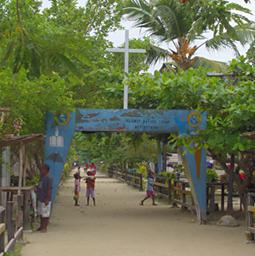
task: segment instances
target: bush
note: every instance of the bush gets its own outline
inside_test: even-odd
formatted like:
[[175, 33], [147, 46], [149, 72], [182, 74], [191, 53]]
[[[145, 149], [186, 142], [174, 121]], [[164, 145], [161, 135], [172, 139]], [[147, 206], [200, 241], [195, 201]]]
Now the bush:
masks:
[[210, 168], [207, 169], [206, 177], [207, 183], [208, 183], [212, 182], [217, 181], [218, 177], [218, 176], [215, 170]]

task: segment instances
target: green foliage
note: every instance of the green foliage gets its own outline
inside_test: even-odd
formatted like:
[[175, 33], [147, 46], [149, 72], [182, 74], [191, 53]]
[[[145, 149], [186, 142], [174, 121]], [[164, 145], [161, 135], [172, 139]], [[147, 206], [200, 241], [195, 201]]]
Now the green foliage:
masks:
[[[0, 70], [0, 88], [1, 92], [0, 97], [0, 106], [11, 106], [11, 111], [9, 121], [19, 117], [24, 121], [22, 133], [39, 132], [43, 132], [44, 128], [44, 123], [45, 113], [48, 111], [54, 112], [71, 111], [75, 105], [72, 97], [72, 93], [68, 88], [68, 84], [60, 77], [56, 74], [52, 74], [51, 76], [41, 76], [40, 79], [33, 80], [29, 80], [26, 75], [26, 71], [22, 70], [14, 76], [9, 68], [4, 70]], [[13, 131], [13, 126], [9, 128]]]
[[[89, 52], [88, 45], [92, 37], [94, 40], [93, 48], [89, 48], [95, 53], [96, 42], [104, 40], [110, 30], [114, 30], [118, 25], [120, 21], [120, 2], [109, 0], [103, 1], [104, 8], [100, 8], [99, 0], [91, 0], [86, 3], [85, 7], [77, 7], [77, 0], [70, 1], [60, 0], [52, 1], [52, 6], [42, 12], [40, 9], [41, 5], [41, 1], [31, 0], [21, 1], [17, 0], [15, 1], [6, 1], [2, 7], [5, 11], [1, 19], [0, 31], [2, 36], [0, 38], [0, 47], [5, 50], [0, 51], [0, 57], [2, 60], [2, 67], [11, 66], [13, 73], [17, 73], [21, 68], [25, 68], [30, 78], [38, 77], [42, 74], [47, 74], [55, 72], [63, 76], [72, 73], [78, 78], [84, 76], [82, 70], [89, 69], [94, 65], [93, 60], [89, 58], [88, 53]], [[96, 36], [91, 35], [96, 32]]]
[[218, 177], [217, 173], [216, 172], [214, 169], [208, 168], [206, 174], [206, 179], [207, 183], [208, 183], [212, 182], [217, 181]]
[[130, 89], [131, 87], [130, 101], [135, 107], [141, 92], [143, 96], [143, 107], [150, 106], [148, 103], [152, 103], [153, 108], [166, 109], [186, 109], [202, 111], [207, 111], [208, 116], [207, 121], [207, 129], [199, 133], [194, 137], [186, 136], [170, 135], [171, 143], [174, 143], [176, 147], [185, 145], [189, 149], [193, 142], [201, 146], [205, 146], [214, 157], [223, 164], [229, 161], [229, 155], [234, 153], [237, 162], [241, 163], [243, 160], [239, 153], [247, 151], [254, 150], [254, 143], [243, 136], [243, 133], [255, 130], [255, 126], [253, 120], [255, 119], [254, 84], [253, 78], [255, 69], [243, 57], [238, 60], [234, 60], [230, 65], [229, 72], [234, 72], [237, 76], [228, 80], [207, 77], [207, 70], [202, 68], [196, 69], [191, 69], [177, 73], [157, 73], [153, 76], [146, 74], [140, 76], [132, 75], [129, 79]]
[[17, 242], [14, 248], [14, 250], [3, 254], [5, 255], [3, 256], [21, 256], [22, 244], [18, 242]]
[[175, 178], [175, 177], [174, 173], [165, 172], [161, 172], [159, 176], [166, 178], [166, 183], [170, 180], [174, 180]]
[[106, 36], [108, 32], [118, 28], [121, 16], [121, 1], [106, 0], [103, 4], [104, 8], [101, 8], [103, 1], [90, 0], [82, 7], [78, 7], [76, 0], [69, 1], [63, 0], [53, 0], [51, 8], [41, 10], [41, 2], [36, 0], [18, 1], [0, 1], [0, 75], [0, 107], [11, 107], [11, 112], [8, 121], [0, 130], [0, 134], [12, 133], [13, 119], [20, 118], [25, 122], [22, 133], [34, 133], [43, 131], [46, 111], [57, 112], [65, 112], [73, 110], [75, 106], [84, 107], [106, 107], [109, 101], [103, 94], [109, 84], [122, 84], [123, 75], [116, 71], [112, 67], [113, 58], [106, 58], [106, 49], [109, 45]]
[[93, 159], [97, 162], [101, 162], [102, 161], [105, 166], [109, 166], [113, 164], [117, 165], [124, 170], [126, 162], [132, 163], [134, 167], [144, 161], [156, 161], [158, 153], [158, 150], [156, 141], [151, 139], [148, 135], [142, 134], [129, 134], [113, 133], [109, 134], [105, 133], [100, 133], [98, 134], [76, 134], [73, 143], [77, 151], [81, 162], [87, 161]]
[[39, 184], [40, 177], [39, 173], [35, 175], [32, 177], [32, 179], [26, 181], [26, 185], [29, 186], [35, 186]]

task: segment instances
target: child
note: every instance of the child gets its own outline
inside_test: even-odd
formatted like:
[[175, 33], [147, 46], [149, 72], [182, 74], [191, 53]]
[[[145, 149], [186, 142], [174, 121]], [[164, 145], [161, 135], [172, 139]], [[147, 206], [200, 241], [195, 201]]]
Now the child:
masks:
[[79, 206], [79, 201], [80, 185], [80, 180], [81, 178], [79, 172], [78, 172], [74, 174], [74, 195], [73, 200], [74, 198], [75, 204], [73, 205], [78, 206]]
[[155, 171], [154, 164], [152, 163], [149, 164], [150, 169], [148, 173], [147, 182], [147, 187], [146, 196], [140, 203], [140, 205], [143, 205], [144, 201], [145, 201], [150, 198], [152, 199], [152, 204], [154, 205], [158, 205], [155, 202], [155, 196], [154, 185], [155, 175]]
[[90, 167], [91, 171], [92, 171], [94, 177], [96, 174], [96, 169], [97, 169], [95, 164], [93, 160], [92, 161]]
[[90, 197], [92, 198], [94, 206], [96, 205], [95, 196], [95, 179], [96, 179], [94, 174], [92, 170], [89, 167], [87, 174], [87, 176], [85, 180], [87, 185], [86, 193], [87, 201], [87, 207], [89, 204]]

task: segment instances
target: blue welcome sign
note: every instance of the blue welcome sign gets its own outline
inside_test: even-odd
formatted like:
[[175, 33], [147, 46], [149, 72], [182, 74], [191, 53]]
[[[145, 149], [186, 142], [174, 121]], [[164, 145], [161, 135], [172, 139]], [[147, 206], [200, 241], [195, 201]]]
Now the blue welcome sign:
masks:
[[[47, 114], [46, 123], [45, 156], [45, 161], [50, 167], [50, 172], [53, 179], [53, 195], [55, 199], [58, 185], [59, 184], [68, 152], [74, 133], [79, 131], [92, 132], [128, 132], [162, 134], [178, 133], [182, 135], [196, 135], [198, 131], [206, 128], [206, 113], [188, 110], [148, 110], [130, 109], [126, 110], [122, 109], [78, 109], [74, 112], [65, 114], [60, 114], [56, 116], [50, 113]], [[183, 149], [184, 158], [184, 162], [190, 183], [199, 221], [202, 222], [206, 220], [206, 153], [204, 149], [195, 149], [191, 152]]]
[[76, 122], [75, 129], [78, 131], [94, 131], [117, 132], [139, 132], [158, 133], [160, 134], [174, 132], [188, 133], [205, 126], [205, 122], [202, 122], [203, 115], [199, 114], [195, 112], [179, 110], [139, 110], [135, 109], [127, 110], [109, 110], [87, 109], [78, 109], [76, 113]]

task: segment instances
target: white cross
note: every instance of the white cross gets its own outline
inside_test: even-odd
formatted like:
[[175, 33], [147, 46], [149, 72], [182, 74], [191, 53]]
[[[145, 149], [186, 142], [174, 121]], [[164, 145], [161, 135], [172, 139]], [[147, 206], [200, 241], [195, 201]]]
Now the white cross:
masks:
[[[107, 48], [106, 50], [110, 52], [123, 53], [124, 53], [124, 70], [125, 74], [128, 74], [129, 72], [129, 53], [146, 53], [146, 50], [144, 49], [130, 49], [129, 46], [129, 31], [127, 30], [125, 30], [125, 47], [123, 48]], [[123, 107], [124, 109], [128, 109], [128, 89], [129, 91], [128, 85], [124, 85], [124, 98]]]

